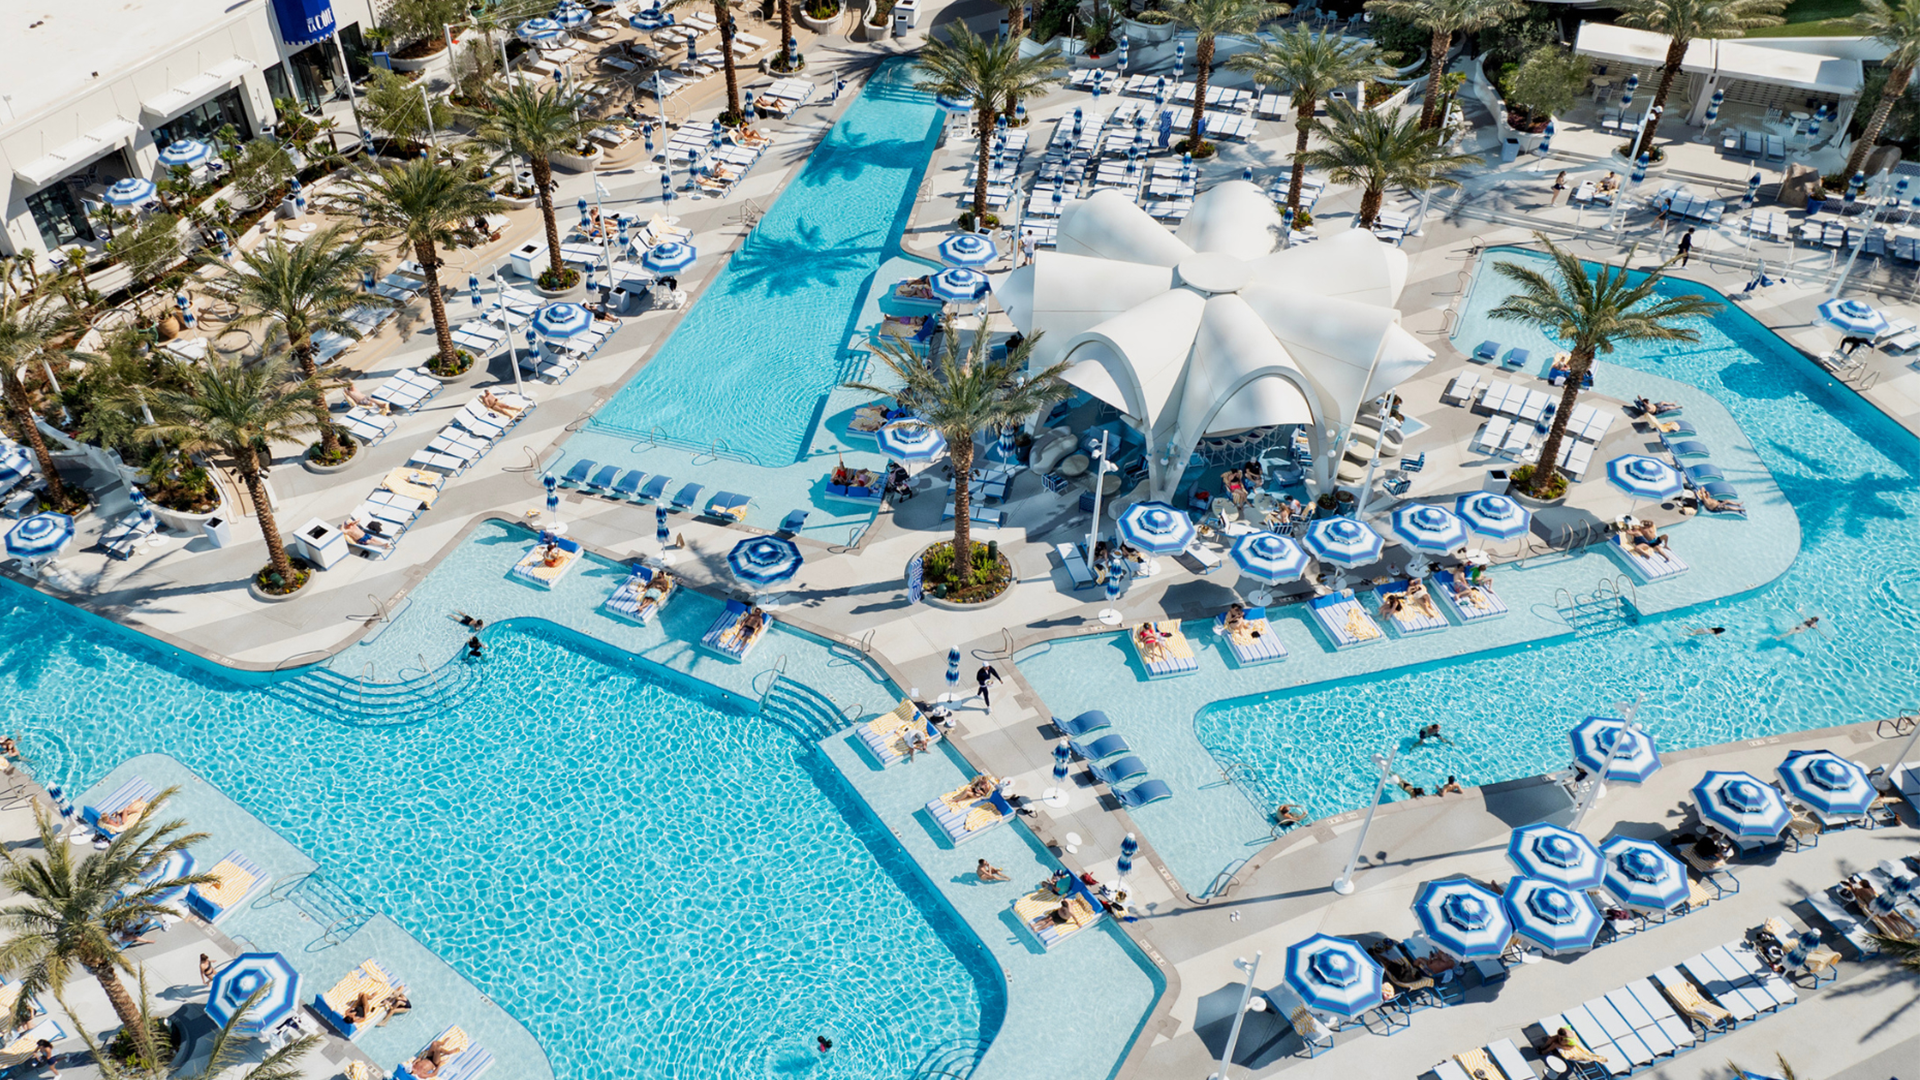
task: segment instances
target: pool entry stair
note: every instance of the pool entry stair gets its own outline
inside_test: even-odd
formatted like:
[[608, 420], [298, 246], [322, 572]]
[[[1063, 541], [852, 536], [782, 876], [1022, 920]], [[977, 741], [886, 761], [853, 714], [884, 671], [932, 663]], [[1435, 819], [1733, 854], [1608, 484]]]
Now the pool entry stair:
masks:
[[840, 705], [828, 696], [775, 670], [760, 698], [759, 711], [761, 715], [785, 727], [808, 744], [813, 744], [847, 727], [851, 721]]
[[321, 871], [316, 870], [290, 879], [272, 887], [265, 902], [290, 901], [322, 929], [320, 936], [307, 947], [309, 951], [340, 944], [376, 916], [377, 912]]
[[1640, 616], [1637, 604], [1637, 587], [1624, 574], [1609, 578], [1602, 578], [1590, 592], [1576, 593], [1566, 587], [1555, 591], [1555, 608], [1577, 637], [1600, 635], [1638, 624]]
[[356, 726], [384, 726], [416, 723], [460, 706], [472, 692], [469, 665], [461, 655], [432, 669], [423, 662], [403, 668], [398, 679], [382, 680], [369, 671], [357, 676], [318, 666], [275, 684], [275, 691], [288, 700], [331, 716], [338, 722]]
[[944, 1044], [931, 1050], [907, 1077], [907, 1080], [969, 1080], [991, 1042], [987, 1039], [963, 1039]]

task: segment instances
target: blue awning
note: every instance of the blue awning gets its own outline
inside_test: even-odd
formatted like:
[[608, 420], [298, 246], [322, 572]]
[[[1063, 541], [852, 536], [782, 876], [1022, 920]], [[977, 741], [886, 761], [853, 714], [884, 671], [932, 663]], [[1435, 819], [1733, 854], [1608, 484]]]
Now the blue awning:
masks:
[[330, 0], [273, 0], [273, 8], [283, 42], [290, 47], [300, 47], [324, 40], [334, 33], [336, 26]]

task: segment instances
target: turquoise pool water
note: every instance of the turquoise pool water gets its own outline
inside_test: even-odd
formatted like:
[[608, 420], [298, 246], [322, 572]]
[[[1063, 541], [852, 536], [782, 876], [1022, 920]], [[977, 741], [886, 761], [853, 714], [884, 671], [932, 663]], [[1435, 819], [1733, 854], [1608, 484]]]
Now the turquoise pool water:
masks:
[[[1783, 577], [1732, 599], [1572, 639], [1483, 652], [1265, 695], [1208, 703], [1175, 716], [1141, 706], [1164, 692], [1115, 673], [1125, 649], [1113, 636], [1061, 644], [1021, 660], [1022, 671], [1057, 713], [1104, 707], [1122, 732], [1156, 740], [1160, 756], [1149, 763], [1183, 779], [1175, 799], [1139, 811], [1139, 820], [1181, 882], [1196, 893], [1266, 840], [1257, 820], [1278, 799], [1300, 803], [1315, 818], [1362, 806], [1372, 793], [1368, 753], [1406, 740], [1416, 726], [1438, 720], [1452, 743], [1410, 752], [1399, 769], [1411, 782], [1432, 788], [1450, 774], [1470, 786], [1535, 774], [1566, 765], [1566, 730], [1581, 717], [1644, 694], [1641, 716], [1662, 747], [1682, 748], [1891, 716], [1909, 708], [1920, 661], [1912, 646], [1920, 629], [1920, 441], [1831, 379], [1733, 304], [1725, 313], [1697, 324], [1699, 343], [1621, 347], [1597, 375], [1598, 392], [1631, 399], [1652, 374], [1697, 388], [1729, 409], [1800, 522], [1801, 551]], [[1467, 348], [1489, 338], [1551, 356], [1554, 347], [1537, 331], [1485, 318], [1507, 290], [1485, 267], [1495, 260], [1539, 258], [1513, 249], [1488, 253], [1465, 304], [1454, 342]], [[1681, 525], [1675, 543], [1737, 552], [1742, 532], [1709, 520]], [[1816, 613], [1830, 631], [1776, 639], [1786, 628]], [[1619, 568], [1603, 560], [1566, 583], [1582, 589]], [[1287, 637], [1296, 663], [1325, 647], [1302, 636]], [[1719, 639], [1689, 638], [1687, 627], [1726, 626]], [[1447, 632], [1463, 651], [1475, 648], [1464, 627]], [[1668, 292], [1700, 292], [1701, 286], [1674, 281]]]
[[[948, 1046], [993, 1038], [1006, 1008], [999, 974], [914, 866], [815, 748], [714, 691], [545, 621], [490, 625], [486, 660], [472, 668], [464, 701], [408, 726], [362, 727], [310, 711], [274, 693], [267, 678], [215, 671], [8, 584], [0, 587], [0, 695], [9, 725], [44, 776], [80, 791], [127, 757], [157, 750], [178, 758], [290, 840], [370, 906], [388, 913], [532, 1030], [565, 1080], [617, 1076], [824, 1076], [892, 1080]], [[833, 686], [850, 682], [825, 649], [795, 635], [767, 643], [786, 652], [788, 675]], [[717, 605], [690, 593], [666, 609], [655, 640], [697, 637]], [[507, 560], [511, 530], [491, 525], [448, 561], [457, 568]], [[426, 584], [391, 636], [441, 615]], [[604, 595], [610, 563], [579, 572], [578, 581]], [[827, 1058], [811, 1049], [819, 1032], [838, 1044]]]
[[912, 90], [910, 68], [902, 61], [881, 66], [658, 353], [594, 418], [586, 430], [630, 437], [643, 447], [654, 440], [691, 448], [716, 447], [721, 456], [771, 468], [790, 465], [804, 456], [813, 427], [853, 354], [848, 345], [860, 316], [862, 296], [882, 261], [896, 250], [941, 124], [931, 96]]

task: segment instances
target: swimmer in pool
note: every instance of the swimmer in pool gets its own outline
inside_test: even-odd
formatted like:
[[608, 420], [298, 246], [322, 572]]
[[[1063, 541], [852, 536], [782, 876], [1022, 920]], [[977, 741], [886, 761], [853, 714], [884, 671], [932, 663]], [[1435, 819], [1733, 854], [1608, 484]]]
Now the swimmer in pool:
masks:
[[1815, 629], [1821, 620], [1819, 616], [1811, 616], [1786, 632], [1775, 636], [1778, 641]]

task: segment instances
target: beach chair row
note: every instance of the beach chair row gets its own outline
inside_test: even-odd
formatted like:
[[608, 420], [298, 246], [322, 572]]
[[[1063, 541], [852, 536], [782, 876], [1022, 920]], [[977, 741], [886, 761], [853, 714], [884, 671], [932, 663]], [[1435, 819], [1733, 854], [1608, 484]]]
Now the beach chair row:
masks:
[[[1103, 710], [1089, 710], [1068, 720], [1054, 718], [1053, 723], [1068, 739], [1074, 753], [1088, 761], [1090, 775], [1108, 787], [1123, 808], [1132, 810], [1173, 797], [1173, 791], [1166, 782], [1156, 778], [1143, 780], [1130, 789], [1121, 789], [1118, 784], [1146, 773], [1147, 769], [1121, 736], [1115, 733], [1088, 741], [1088, 737], [1111, 726], [1111, 720]], [[1118, 754], [1128, 755], [1110, 764], [1102, 764], [1099, 759]]]
[[324, 330], [311, 335], [315, 363], [323, 365], [331, 362], [369, 336], [375, 333], [388, 321], [395, 317], [396, 307], [390, 304], [380, 303], [358, 305], [344, 313], [342, 318], [354, 328], [355, 333], [351, 335], [333, 330]]
[[[666, 493], [674, 483], [673, 478], [665, 474], [648, 474], [638, 469], [624, 469], [616, 465], [603, 465], [592, 459], [576, 459], [557, 482], [566, 486], [618, 502], [647, 502], [665, 506], [671, 511], [694, 511], [700, 507], [704, 487], [698, 483], [686, 483], [669, 499]], [[725, 522], [737, 522], [743, 518], [751, 501], [750, 497], [727, 491], [718, 491], [699, 512], [703, 516]]]
[[478, 397], [467, 403], [425, 447], [409, 458], [407, 465], [451, 476], [458, 476], [483, 456], [509, 431], [520, 423], [533, 406], [531, 398], [502, 391], [494, 396], [514, 411], [507, 413], [486, 408]]

